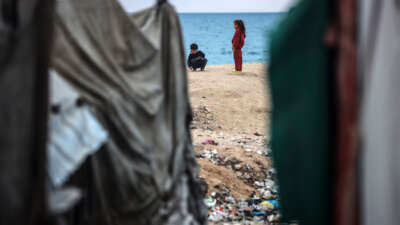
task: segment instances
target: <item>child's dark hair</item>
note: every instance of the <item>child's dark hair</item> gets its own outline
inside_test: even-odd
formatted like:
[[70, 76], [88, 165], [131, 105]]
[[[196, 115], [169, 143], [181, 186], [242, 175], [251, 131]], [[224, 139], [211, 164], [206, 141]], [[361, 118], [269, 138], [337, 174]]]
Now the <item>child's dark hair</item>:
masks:
[[198, 45], [194, 43], [192, 45], [191, 43], [190, 49], [193, 50], [197, 50], [198, 49]]
[[241, 31], [245, 34], [246, 34], [246, 30], [244, 22], [241, 20], [236, 20], [235, 19], [234, 24], [236, 24]]

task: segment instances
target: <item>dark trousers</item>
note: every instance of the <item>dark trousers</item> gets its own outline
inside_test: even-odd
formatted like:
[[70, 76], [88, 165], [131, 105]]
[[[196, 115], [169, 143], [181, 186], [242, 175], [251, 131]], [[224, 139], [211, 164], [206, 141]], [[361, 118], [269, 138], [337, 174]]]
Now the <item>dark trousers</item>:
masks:
[[235, 69], [237, 71], [242, 71], [242, 53], [241, 49], [235, 49], [234, 53]]
[[207, 59], [202, 59], [204, 60], [198, 60], [194, 63], [191, 64], [191, 67], [195, 70], [199, 68], [202, 69], [204, 69], [208, 61]]

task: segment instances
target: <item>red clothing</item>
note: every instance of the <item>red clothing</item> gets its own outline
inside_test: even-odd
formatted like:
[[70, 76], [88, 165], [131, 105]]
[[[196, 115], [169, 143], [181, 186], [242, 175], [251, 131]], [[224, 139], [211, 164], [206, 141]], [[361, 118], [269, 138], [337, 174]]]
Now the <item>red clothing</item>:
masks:
[[242, 53], [241, 49], [243, 48], [245, 41], [245, 35], [240, 29], [236, 29], [236, 31], [233, 37], [232, 41], [232, 45], [234, 52], [235, 70], [238, 71], [242, 71]]
[[246, 37], [244, 33], [239, 29], [236, 29], [236, 31], [233, 37], [232, 41], [232, 45], [234, 49], [239, 49], [243, 48], [243, 47], [245, 43], [245, 37]]
[[242, 53], [241, 49], [236, 49], [234, 52], [235, 69], [237, 71], [242, 71]]

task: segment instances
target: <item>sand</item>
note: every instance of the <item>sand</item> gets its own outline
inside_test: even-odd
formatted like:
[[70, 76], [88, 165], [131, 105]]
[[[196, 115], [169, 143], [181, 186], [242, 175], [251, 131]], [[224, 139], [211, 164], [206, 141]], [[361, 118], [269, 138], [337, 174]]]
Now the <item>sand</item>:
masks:
[[191, 101], [194, 108], [202, 105], [209, 106], [216, 114], [217, 123], [222, 126], [222, 130], [238, 133], [251, 133], [258, 132], [263, 134], [267, 133], [265, 120], [267, 115], [265, 114], [270, 111], [270, 99], [266, 92], [265, 69], [266, 65], [261, 63], [252, 63], [243, 66], [244, 73], [240, 75], [233, 75], [231, 71], [235, 67], [231, 65], [208, 66], [204, 72], [189, 72], [189, 88]]
[[[189, 92], [195, 116], [195, 120], [192, 126], [192, 134], [196, 152], [200, 153], [206, 150], [215, 150], [224, 157], [234, 157], [240, 161], [240, 165], [252, 167], [256, 173], [261, 173], [265, 169], [271, 168], [270, 159], [261, 154], [257, 154], [257, 151], [265, 149], [269, 142], [268, 123], [269, 114], [271, 107], [269, 95], [266, 90], [267, 84], [265, 77], [266, 64], [254, 63], [243, 65], [244, 72], [239, 75], [232, 75], [233, 65], [208, 66], [205, 71], [189, 72]], [[215, 190], [214, 185], [220, 185], [229, 187], [236, 198], [247, 200], [256, 189], [239, 178], [240, 170], [216, 165], [209, 160], [202, 158], [198, 158], [201, 169], [200, 176], [204, 178], [209, 185], [209, 193]], [[203, 145], [203, 141], [210, 138], [215, 140], [219, 145]]]

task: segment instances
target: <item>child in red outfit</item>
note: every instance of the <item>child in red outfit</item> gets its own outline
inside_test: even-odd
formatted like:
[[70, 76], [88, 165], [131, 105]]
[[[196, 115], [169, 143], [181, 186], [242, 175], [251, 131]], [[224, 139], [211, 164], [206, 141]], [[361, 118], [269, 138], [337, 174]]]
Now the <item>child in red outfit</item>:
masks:
[[235, 72], [241, 73], [242, 69], [242, 53], [241, 49], [243, 48], [245, 42], [246, 32], [245, 26], [243, 21], [241, 20], [235, 20], [234, 23], [234, 27], [236, 31], [233, 37], [232, 42], [232, 48], [234, 56], [235, 66]]

